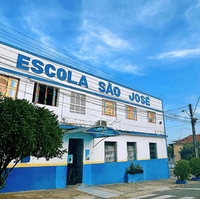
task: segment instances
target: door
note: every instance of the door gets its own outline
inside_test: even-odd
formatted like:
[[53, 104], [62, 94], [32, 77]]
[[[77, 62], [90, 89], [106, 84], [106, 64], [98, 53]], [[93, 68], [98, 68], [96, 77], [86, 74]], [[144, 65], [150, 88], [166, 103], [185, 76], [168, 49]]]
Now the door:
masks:
[[69, 156], [71, 160], [68, 160], [67, 177], [67, 184], [70, 185], [78, 183], [82, 183], [83, 167], [83, 139], [69, 139], [69, 147], [68, 158]]

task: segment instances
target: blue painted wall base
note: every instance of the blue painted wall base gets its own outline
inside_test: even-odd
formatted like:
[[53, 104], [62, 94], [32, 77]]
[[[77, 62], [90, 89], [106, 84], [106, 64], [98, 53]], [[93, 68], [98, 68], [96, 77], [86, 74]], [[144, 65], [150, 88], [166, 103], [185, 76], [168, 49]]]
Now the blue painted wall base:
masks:
[[[91, 174], [89, 174], [91, 184], [94, 185], [108, 184], [117, 183], [124, 183], [125, 181], [125, 176], [126, 168], [130, 165], [131, 161], [127, 161], [128, 162], [117, 162], [98, 164], [91, 164]], [[148, 160], [132, 161], [134, 164], [138, 164], [142, 167], [144, 171], [143, 176], [144, 174], [144, 181], [151, 180], [162, 179], [169, 178], [170, 177], [169, 173], [168, 160], [167, 158], [165, 159], [154, 159]]]
[[11, 192], [26, 191], [30, 190], [49, 189], [62, 188], [66, 186], [67, 168], [67, 166], [44, 166], [42, 167], [20, 167], [14, 168], [12, 172], [9, 175], [6, 180], [6, 187], [1, 190], [0, 189], [0, 193], [7, 192]]
[[[42, 166], [40, 167], [20, 167], [14, 168], [6, 180], [6, 187], [2, 190], [0, 192], [12, 192], [33, 190], [62, 188], [66, 186], [67, 182], [67, 166]], [[131, 160], [126, 162], [114, 162], [110, 163], [88, 164], [83, 164], [83, 183], [90, 185], [97, 185], [117, 183], [125, 183], [125, 177], [126, 167], [130, 166]], [[151, 160], [131, 161], [135, 164], [140, 164], [145, 172], [139, 177], [134, 181], [143, 181], [160, 179], [169, 178], [168, 159], [153, 159]]]

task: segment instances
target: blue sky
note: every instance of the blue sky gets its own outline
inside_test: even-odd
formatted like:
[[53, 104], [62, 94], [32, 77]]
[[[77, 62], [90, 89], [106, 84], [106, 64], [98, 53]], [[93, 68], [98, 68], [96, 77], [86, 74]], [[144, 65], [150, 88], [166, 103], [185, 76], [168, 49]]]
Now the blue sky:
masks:
[[[108, 75], [118, 81], [124, 80], [129, 82], [132, 87], [153, 95], [163, 99], [164, 109], [169, 110], [185, 106], [191, 103], [194, 109], [199, 96], [200, 85], [199, 81], [200, 77], [200, 0], [135, 0], [103, 0], [99, 1], [93, 0], [72, 0], [68, 1], [62, 0], [37, 0], [31, 1], [25, 0], [7, 1], [1, 1], [0, 12], [0, 23], [31, 37], [56, 49], [91, 65], [86, 67], [94, 67], [106, 73]], [[191, 134], [191, 127], [190, 123], [178, 122], [166, 120], [166, 130], [169, 142], [179, 139]], [[16, 35], [20, 35], [15, 32], [8, 29], [4, 26], [0, 25], [0, 39], [9, 42], [1, 32], [2, 29]], [[182, 108], [168, 113], [174, 113], [173, 118], [187, 117], [187, 113], [181, 113]], [[200, 119], [200, 104], [197, 108], [195, 116]], [[200, 125], [196, 124], [196, 132], [200, 134]], [[101, 71], [99, 74], [104, 75]]]

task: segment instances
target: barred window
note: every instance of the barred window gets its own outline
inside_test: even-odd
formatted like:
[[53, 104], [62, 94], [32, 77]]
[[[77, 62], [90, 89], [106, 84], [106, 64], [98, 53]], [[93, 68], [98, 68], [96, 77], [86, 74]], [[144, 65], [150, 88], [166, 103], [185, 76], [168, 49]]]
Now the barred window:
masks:
[[136, 146], [136, 142], [127, 142], [127, 159], [128, 161], [137, 160], [137, 155]]
[[35, 83], [34, 91], [33, 95], [33, 99], [32, 101], [36, 103], [48, 105], [52, 106], [56, 106], [57, 105], [57, 101], [58, 89], [57, 89], [54, 87], [44, 85], [37, 83]]
[[156, 143], [149, 143], [150, 155], [150, 159], [157, 159], [157, 150]]
[[125, 111], [126, 116], [126, 120], [127, 119], [137, 120], [137, 115], [136, 108], [134, 107], [127, 106], [125, 107], [126, 113]]
[[86, 95], [80, 94], [81, 93], [71, 92], [70, 108], [70, 112], [74, 113], [83, 114], [85, 115], [86, 109]]
[[117, 160], [117, 143], [115, 142], [105, 142], [105, 162], [116, 162]]
[[102, 113], [104, 115], [112, 116], [116, 116], [116, 103], [114, 102], [103, 100]]
[[156, 113], [155, 112], [147, 111], [148, 122], [151, 123], [156, 123]]
[[15, 78], [9, 77], [2, 75], [0, 75], [0, 92], [2, 96], [10, 97], [14, 99], [17, 97], [18, 86], [19, 80]]

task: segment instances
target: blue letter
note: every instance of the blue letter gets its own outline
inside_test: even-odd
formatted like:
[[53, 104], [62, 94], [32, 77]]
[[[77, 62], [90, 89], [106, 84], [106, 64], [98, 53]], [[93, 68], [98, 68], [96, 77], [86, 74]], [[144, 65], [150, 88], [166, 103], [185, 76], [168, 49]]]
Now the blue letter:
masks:
[[111, 95], [113, 95], [112, 86], [112, 84], [110, 83], [108, 83], [108, 88], [107, 86], [106, 94], [111, 93]]
[[70, 83], [77, 84], [77, 82], [72, 80], [71, 79], [72, 72], [70, 71], [68, 71], [68, 77], [67, 81]]
[[36, 67], [38, 69], [36, 69], [33, 67], [31, 67], [31, 69], [34, 73], [41, 74], [43, 72], [43, 68], [40, 66], [44, 66], [44, 65], [41, 61], [37, 60], [33, 60], [32, 63], [32, 65]]
[[[65, 80], [67, 75], [65, 70], [61, 68], [60, 67], [57, 71], [57, 77], [62, 81], [64, 81]], [[61, 74], [62, 72], [62, 76]]]
[[141, 96], [141, 103], [144, 104], [145, 104], [145, 97], [143, 96]]
[[119, 97], [121, 93], [120, 94], [120, 89], [118, 87], [114, 87], [114, 92], [115, 96]]
[[148, 97], [146, 97], [146, 105], [150, 106], [150, 100], [149, 102], [150, 98]]
[[53, 77], [55, 76], [55, 73], [49, 73], [49, 71], [50, 67], [53, 71], [56, 71], [55, 67], [53, 65], [49, 64], [48, 63], [45, 67], [45, 72], [47, 76], [52, 78]]
[[83, 74], [80, 80], [78, 85], [80, 86], [84, 85], [87, 89], [88, 87], [88, 86], [86, 78]]
[[105, 90], [105, 83], [103, 82], [99, 82], [99, 84], [100, 88], [98, 88], [100, 92], [103, 92], [104, 94]]
[[132, 96], [130, 95], [129, 94], [129, 99], [132, 101], [134, 101], [134, 92], [132, 92]]
[[135, 96], [136, 102], [140, 103], [138, 102], [140, 102], [140, 97], [137, 93]]
[[[29, 68], [25, 66], [22, 66], [22, 64], [27, 65], [28, 67], [29, 63], [29, 62], [26, 61], [30, 61], [30, 58], [20, 54], [18, 54], [17, 64], [16, 67], [21, 69], [29, 71]], [[26, 60], [23, 60], [24, 59]]]

